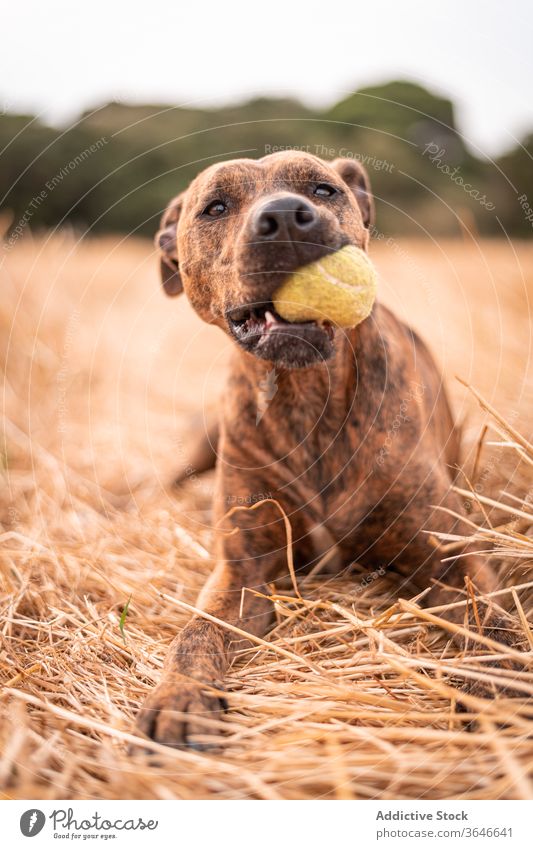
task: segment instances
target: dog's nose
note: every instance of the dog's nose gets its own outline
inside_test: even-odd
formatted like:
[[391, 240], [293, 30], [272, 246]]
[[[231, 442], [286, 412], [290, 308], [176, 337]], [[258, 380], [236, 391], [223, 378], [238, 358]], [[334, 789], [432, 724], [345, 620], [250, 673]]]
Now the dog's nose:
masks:
[[307, 230], [311, 230], [318, 217], [314, 209], [305, 199], [294, 196], [290, 196], [271, 200], [257, 210], [253, 224], [254, 234], [258, 240], [300, 241]]

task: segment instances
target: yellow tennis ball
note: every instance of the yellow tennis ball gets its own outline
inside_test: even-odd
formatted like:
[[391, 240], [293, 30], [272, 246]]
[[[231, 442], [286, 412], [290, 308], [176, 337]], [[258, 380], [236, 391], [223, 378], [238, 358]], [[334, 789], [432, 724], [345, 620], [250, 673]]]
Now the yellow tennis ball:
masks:
[[376, 296], [377, 278], [375, 269], [365, 252], [354, 246], [348, 245], [334, 253], [328, 255], [292, 273], [274, 294], [273, 299], [274, 308], [281, 317], [290, 322], [302, 322], [310, 320], [329, 322], [340, 327], [348, 328], [356, 326], [370, 314]]

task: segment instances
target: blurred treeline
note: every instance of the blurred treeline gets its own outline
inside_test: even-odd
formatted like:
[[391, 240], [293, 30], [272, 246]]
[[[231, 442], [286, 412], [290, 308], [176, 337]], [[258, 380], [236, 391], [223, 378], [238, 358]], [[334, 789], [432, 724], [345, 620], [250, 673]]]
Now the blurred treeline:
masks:
[[[199, 109], [151, 105], [137, 106], [113, 103], [85, 113], [67, 129], [48, 126], [34, 116], [7, 114], [0, 115], [0, 209], [12, 214], [11, 232], [23, 221], [18, 230], [60, 226], [67, 222], [81, 232], [119, 232], [153, 234], [165, 203], [210, 162], [238, 156], [260, 157], [280, 146], [303, 147], [328, 159], [340, 155], [357, 155], [367, 168], [376, 198], [378, 230], [388, 234], [457, 234], [460, 229], [458, 217], [482, 234], [528, 236], [532, 231], [522, 195], [533, 205], [533, 134], [494, 162], [478, 157], [457, 132], [453, 103], [411, 82], [393, 82], [359, 91], [325, 111], [315, 111], [294, 100], [263, 98], [221, 108]], [[459, 178], [468, 184], [470, 195], [458, 182]]]

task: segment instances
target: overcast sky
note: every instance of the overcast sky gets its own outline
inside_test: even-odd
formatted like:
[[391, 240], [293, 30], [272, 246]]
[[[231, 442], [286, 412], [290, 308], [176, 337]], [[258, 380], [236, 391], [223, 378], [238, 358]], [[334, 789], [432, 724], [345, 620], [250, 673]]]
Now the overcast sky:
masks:
[[26, 5], [3, 2], [0, 60], [0, 108], [16, 111], [36, 111], [52, 122], [69, 120], [83, 109], [113, 98], [128, 101], [200, 105], [234, 101], [262, 94], [292, 94], [315, 106], [329, 104], [361, 86], [403, 76], [430, 86], [456, 101], [458, 122], [467, 140], [486, 154], [498, 153], [533, 126], [533, 5], [530, 0], [449, 0], [431, 3], [426, 0], [368, 0], [364, 4], [355, 0], [265, 0], [261, 1], [159, 0], [150, 3], [120, 0], [97, 0], [81, 4], [60, 0], [34, 1]]

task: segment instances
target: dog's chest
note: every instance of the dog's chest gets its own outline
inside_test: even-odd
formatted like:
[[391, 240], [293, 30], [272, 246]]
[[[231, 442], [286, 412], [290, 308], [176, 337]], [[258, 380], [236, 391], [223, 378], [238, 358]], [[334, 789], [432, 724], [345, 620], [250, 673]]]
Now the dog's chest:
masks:
[[350, 493], [355, 492], [364, 476], [364, 467], [368, 460], [368, 451], [361, 439], [360, 429], [357, 421], [353, 415], [340, 422], [325, 415], [313, 423], [300, 419], [296, 422], [288, 422], [285, 438], [278, 442], [278, 450], [279, 462], [283, 463], [294, 484], [294, 491], [304, 486], [308, 497], [328, 508], [339, 503], [345, 502]]
[[287, 498], [290, 510], [305, 503], [315, 520], [325, 525], [336, 540], [349, 535], [371, 505], [376, 503], [382, 495], [384, 477], [375, 460], [382, 440], [382, 423], [379, 415], [367, 416], [368, 411], [352, 408], [346, 416], [330, 415], [327, 411], [313, 420], [301, 415], [286, 419], [285, 426], [278, 427], [276, 449], [276, 466], [283, 480], [282, 492]]

